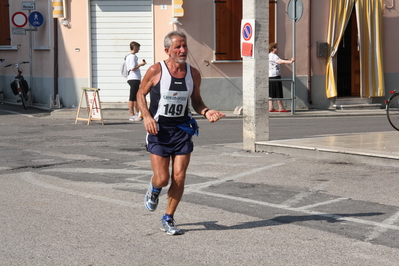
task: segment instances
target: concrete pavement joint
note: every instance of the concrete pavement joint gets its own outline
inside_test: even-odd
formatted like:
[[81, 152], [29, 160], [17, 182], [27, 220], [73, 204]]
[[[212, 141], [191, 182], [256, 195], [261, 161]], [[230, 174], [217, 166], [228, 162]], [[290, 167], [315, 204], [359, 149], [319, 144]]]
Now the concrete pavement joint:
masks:
[[8, 113], [20, 115], [32, 118], [35, 117], [33, 115], [25, 114], [17, 112], [6, 110], [2, 110], [3, 112], [7, 112]]
[[304, 150], [316, 151], [321, 152], [332, 153], [341, 154], [354, 155], [370, 157], [383, 158], [390, 159], [399, 160], [399, 156], [397, 156], [386, 154], [375, 154], [367, 152], [358, 152], [350, 149], [344, 150], [327, 148], [313, 147], [300, 146], [288, 144], [275, 143], [271, 142], [257, 142], [256, 144], [268, 146], [287, 148], [293, 149]]

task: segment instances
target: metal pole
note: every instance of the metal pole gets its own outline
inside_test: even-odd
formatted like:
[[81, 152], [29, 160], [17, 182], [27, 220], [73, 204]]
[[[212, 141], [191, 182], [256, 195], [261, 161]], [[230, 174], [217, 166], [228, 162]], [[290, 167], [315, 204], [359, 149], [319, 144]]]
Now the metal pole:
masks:
[[[33, 50], [32, 37], [32, 27], [29, 22], [29, 47], [30, 45], [29, 53], [30, 71], [30, 80], [29, 85], [30, 83], [29, 89], [30, 87], [29, 103], [32, 104], [33, 102], [32, 84], [33, 80], [33, 55], [32, 48]], [[31, 10], [29, 10], [29, 18], [31, 14]]]
[[[291, 114], [294, 115], [295, 115], [295, 111], [296, 105], [295, 101], [296, 101], [295, 97], [296, 93], [296, 86], [295, 82], [296, 72], [296, 64], [297, 63], [293, 62], [292, 73], [291, 93]], [[296, 44], [296, 23], [297, 17], [296, 10], [297, 0], [294, 0], [294, 4], [292, 5], [293, 9], [293, 17], [292, 36], [293, 43], [292, 50], [293, 48], [292, 57], [295, 58], [296, 56], [295, 50]]]
[[57, 94], [58, 96], [58, 79], [59, 75], [58, 56], [58, 19], [56, 18], [53, 19], [54, 29], [54, 66], [53, 64], [54, 70], [54, 88], [53, 103], [56, 99]]

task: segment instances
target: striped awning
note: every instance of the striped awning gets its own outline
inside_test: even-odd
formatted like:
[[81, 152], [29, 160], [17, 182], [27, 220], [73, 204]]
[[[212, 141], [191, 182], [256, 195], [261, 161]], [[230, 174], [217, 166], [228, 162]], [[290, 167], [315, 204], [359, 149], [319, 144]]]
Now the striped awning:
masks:
[[182, 6], [183, 4], [183, 0], [173, 0], [173, 17], [183, 17], [184, 15], [184, 10]]
[[66, 17], [64, 9], [64, 0], [53, 0], [52, 5], [54, 9], [53, 10], [53, 18], [64, 18]]

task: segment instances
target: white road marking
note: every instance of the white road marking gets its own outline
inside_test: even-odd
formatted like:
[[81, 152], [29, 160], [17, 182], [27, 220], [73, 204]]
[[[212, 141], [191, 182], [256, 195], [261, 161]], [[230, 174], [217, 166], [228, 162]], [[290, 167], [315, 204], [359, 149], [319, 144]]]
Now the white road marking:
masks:
[[255, 168], [250, 171], [245, 172], [237, 174], [238, 175], [229, 176], [224, 178], [198, 184], [189, 185], [185, 186], [185, 193], [188, 193], [192, 191], [197, 191], [203, 188], [208, 187], [212, 185], [216, 185], [225, 182], [229, 180], [234, 180], [238, 178], [253, 174], [259, 172], [275, 167], [280, 166], [286, 164], [284, 163], [277, 163], [275, 164], [274, 164], [259, 168]]
[[324, 189], [328, 184], [329, 183], [331, 183], [331, 181], [329, 182], [324, 182], [315, 187], [314, 187], [309, 191], [302, 192], [297, 194], [292, 198], [285, 201], [281, 203], [282, 205], [291, 206], [296, 204], [300, 202], [304, 199], [310, 196], [315, 194], [319, 191]]
[[[388, 229], [389, 228], [381, 227], [376, 227], [371, 233], [367, 235], [365, 240], [368, 241], [370, 241], [374, 239], [379, 237], [381, 234], [385, 233]], [[387, 219], [382, 222], [383, 224], [392, 225], [399, 221], [399, 212], [398, 212], [396, 213]]]
[[387, 229], [395, 230], [399, 230], [399, 226], [384, 223], [365, 220], [349, 217], [344, 217], [342, 216], [315, 211], [305, 209], [288, 207], [284, 205], [271, 203], [244, 198], [241, 198], [228, 195], [219, 194], [203, 191], [196, 191], [196, 193], [214, 197], [223, 198], [231, 200], [254, 204], [255, 205], [260, 205], [268, 207], [281, 209], [305, 214], [310, 215], [319, 216], [328, 218], [332, 218], [337, 220], [354, 222], [359, 224], [370, 225]]
[[43, 172], [55, 172], [60, 173], [58, 172], [69, 173], [87, 173], [91, 174], [102, 173], [120, 174], [131, 175], [137, 175], [135, 174], [147, 175], [151, 176], [154, 172], [147, 170], [140, 170], [116, 169], [112, 169], [92, 168], [54, 168], [52, 169], [44, 169], [40, 171]]
[[338, 202], [345, 200], [347, 200], [350, 198], [338, 198], [331, 200], [317, 203], [309, 205], [296, 208], [296, 209], [301, 210], [306, 210], [320, 206], [327, 205]]
[[61, 187], [46, 183], [35, 178], [35, 174], [31, 172], [25, 172], [19, 174], [19, 177], [25, 181], [34, 185], [48, 189], [56, 191], [75, 196], [79, 196], [84, 198], [95, 199], [101, 201], [115, 204], [128, 207], [143, 207], [143, 204], [141, 204], [115, 199], [104, 197], [86, 193], [83, 193], [75, 190], [63, 188]]
[[[309, 210], [311, 208], [323, 205], [331, 204], [340, 201], [347, 200], [347, 198], [340, 198], [329, 201], [314, 204], [297, 208], [292, 207], [282, 204], [277, 204], [233, 196], [203, 191], [202, 189], [206, 187], [224, 182], [228, 180], [232, 180], [271, 168], [286, 164], [284, 163], [279, 163], [256, 169], [221, 179], [199, 184], [187, 186], [186, 193], [197, 193], [209, 196], [258, 205], [295, 212], [304, 214], [336, 219], [336, 220], [353, 222], [358, 224], [369, 225], [376, 227], [375, 232], [369, 235], [367, 239], [372, 239], [387, 230], [394, 230], [399, 231], [399, 226], [393, 225], [399, 218], [399, 212], [383, 222], [377, 222], [350, 217], [346, 217], [317, 211]], [[104, 197], [80, 192], [71, 189], [67, 189], [49, 184], [39, 180], [33, 176], [36, 174], [30, 172], [20, 173], [20, 178], [34, 185], [61, 192], [68, 194], [94, 199], [119, 205], [133, 207], [142, 207], [142, 204], [135, 203], [119, 200]], [[143, 173], [143, 170], [111, 169], [88, 169], [92, 172], [129, 173]], [[89, 171], [83, 169], [77, 169], [77, 172]], [[64, 169], [65, 172], [68, 169]]]

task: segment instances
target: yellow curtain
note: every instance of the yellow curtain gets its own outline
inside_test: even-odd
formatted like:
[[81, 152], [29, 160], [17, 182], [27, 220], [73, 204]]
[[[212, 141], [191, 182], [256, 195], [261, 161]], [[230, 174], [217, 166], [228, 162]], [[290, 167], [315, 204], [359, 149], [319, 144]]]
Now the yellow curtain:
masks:
[[356, 0], [356, 7], [357, 23], [359, 34], [360, 60], [360, 69], [361, 73], [360, 77], [361, 91], [361, 97], [385, 96], [384, 83], [383, 58], [383, 38], [382, 34], [383, 30], [383, 0]]
[[355, 0], [330, 0], [330, 10], [328, 32], [328, 53], [326, 69], [326, 88], [327, 98], [337, 97], [336, 76], [336, 61], [335, 56], [347, 24], [351, 16]]

